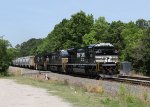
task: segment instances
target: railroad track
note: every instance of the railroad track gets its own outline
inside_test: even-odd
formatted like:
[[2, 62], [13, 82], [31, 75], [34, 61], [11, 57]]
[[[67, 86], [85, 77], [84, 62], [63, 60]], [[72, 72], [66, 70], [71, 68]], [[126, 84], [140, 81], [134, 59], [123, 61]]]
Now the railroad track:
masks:
[[[139, 85], [146, 86], [150, 87], [150, 77], [140, 77], [126, 76], [115, 76], [117, 77], [106, 78], [102, 79], [105, 80], [112, 81], [126, 83]], [[70, 74], [70, 76], [84, 78], [93, 79], [97, 79], [98, 81], [98, 78], [96, 77], [90, 77], [86, 75], [80, 74]], [[27, 75], [38, 74], [45, 75], [53, 72], [47, 71], [38, 71], [38, 73], [36, 69], [35, 71], [37, 72], [33, 72], [29, 73], [28, 71]], [[66, 74], [62, 74], [60, 75], [64, 75]], [[27, 73], [23, 74], [26, 75], [26, 74]]]
[[128, 78], [132, 79], [145, 80], [150, 81], [150, 77], [145, 77], [135, 76], [131, 76], [125, 75], [127, 76], [121, 76], [121, 75], [118, 77], [123, 78]]
[[131, 84], [135, 84], [139, 85], [146, 86], [150, 87], [150, 78], [148, 77], [140, 77], [126, 76], [120, 76], [116, 77], [112, 77], [110, 80], [114, 81], [127, 83]]

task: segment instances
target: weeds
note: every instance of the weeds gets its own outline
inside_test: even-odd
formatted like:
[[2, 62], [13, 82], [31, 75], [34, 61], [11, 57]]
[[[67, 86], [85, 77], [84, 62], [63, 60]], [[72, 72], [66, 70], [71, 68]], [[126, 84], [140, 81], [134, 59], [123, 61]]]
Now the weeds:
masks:
[[64, 85], [68, 85], [67, 86], [69, 85], [69, 80], [67, 79], [64, 80]]
[[110, 98], [105, 98], [107, 99], [101, 100], [102, 104], [106, 105], [110, 104], [110, 100], [111, 102]]
[[87, 92], [97, 93], [102, 94], [104, 93], [104, 91], [103, 87], [97, 86], [93, 87], [89, 86], [90, 87], [86, 87]]
[[144, 90], [143, 95], [145, 101], [149, 100], [148, 99], [148, 94], [147, 90]]

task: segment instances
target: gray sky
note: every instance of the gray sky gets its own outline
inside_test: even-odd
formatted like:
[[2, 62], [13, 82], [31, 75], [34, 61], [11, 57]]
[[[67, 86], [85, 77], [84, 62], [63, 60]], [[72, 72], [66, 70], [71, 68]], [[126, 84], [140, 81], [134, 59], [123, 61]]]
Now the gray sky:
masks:
[[16, 44], [20, 44], [25, 41], [26, 41], [31, 38], [42, 38], [46, 37], [48, 33], [52, 31], [55, 25], [59, 23], [62, 19], [66, 18], [69, 19], [71, 15], [76, 13], [82, 10], [83, 11], [87, 13], [85, 14], [93, 14], [93, 15], [95, 19], [101, 16], [104, 16], [108, 22], [120, 20], [124, 22], [135, 21], [138, 19], [142, 18], [146, 20], [150, 20], [150, 0], [0, 0], [0, 36], [6, 35], [3, 38], [9, 40], [12, 45], [15, 46]]

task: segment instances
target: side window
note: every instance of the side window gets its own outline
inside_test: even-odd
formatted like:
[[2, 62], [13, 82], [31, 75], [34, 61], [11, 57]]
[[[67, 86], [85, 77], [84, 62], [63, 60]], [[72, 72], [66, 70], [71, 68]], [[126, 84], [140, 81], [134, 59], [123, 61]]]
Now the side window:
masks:
[[77, 53], [77, 58], [84, 57], [85, 57], [85, 53]]

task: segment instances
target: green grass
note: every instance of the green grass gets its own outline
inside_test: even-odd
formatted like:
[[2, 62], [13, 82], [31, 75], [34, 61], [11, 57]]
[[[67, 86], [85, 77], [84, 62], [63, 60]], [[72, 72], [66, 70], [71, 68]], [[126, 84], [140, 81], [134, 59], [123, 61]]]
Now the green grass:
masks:
[[[83, 87], [69, 85], [66, 81], [62, 82], [54, 81], [46, 81], [30, 78], [20, 77], [16, 76], [18, 77], [9, 77], [9, 79], [15, 79], [18, 83], [31, 85], [34, 86], [41, 88], [43, 88], [47, 89], [50, 94], [57, 95], [64, 99], [66, 101], [67, 101], [71, 103], [76, 107], [150, 107], [150, 102], [146, 101], [143, 97], [143, 100], [131, 95], [130, 93], [127, 93], [126, 88], [122, 86], [120, 86], [120, 91], [115, 96], [104, 92], [102, 93], [98, 91], [98, 93], [90, 92], [86, 88], [82, 86]], [[147, 98], [147, 94], [144, 93]]]
[[[114, 99], [108, 97], [108, 98], [102, 100], [101, 102], [106, 106], [103, 107], [150, 107], [150, 102], [146, 101], [146, 99], [143, 99], [145, 100], [136, 97], [132, 95], [129, 91], [130, 90], [128, 90], [122, 85], [121, 85], [119, 90], [118, 95], [117, 94], [115, 98], [112, 98]], [[143, 94], [145, 94], [144, 92]]]

